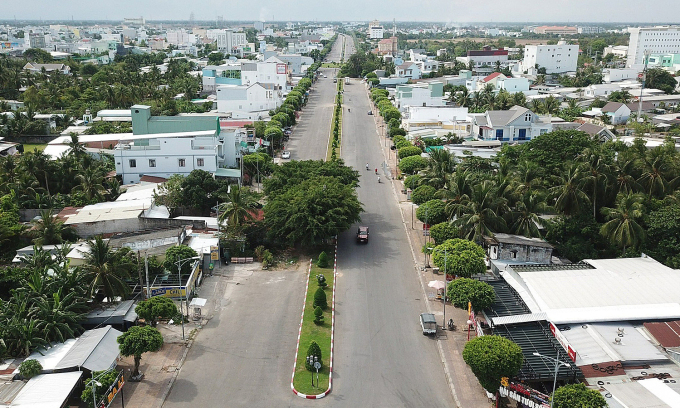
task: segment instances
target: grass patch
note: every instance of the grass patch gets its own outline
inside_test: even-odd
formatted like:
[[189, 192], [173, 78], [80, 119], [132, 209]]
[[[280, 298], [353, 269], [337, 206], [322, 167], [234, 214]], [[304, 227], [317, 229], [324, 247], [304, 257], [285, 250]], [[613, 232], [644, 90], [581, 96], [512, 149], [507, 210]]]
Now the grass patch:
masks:
[[324, 68], [341, 68], [342, 66], [342, 64], [338, 63], [330, 62], [332, 63], [322, 63], [321, 67]]
[[46, 148], [47, 144], [37, 144], [21, 143], [24, 147], [24, 152], [42, 151]]
[[[332, 301], [332, 289], [334, 284], [333, 267], [334, 251], [329, 249], [329, 268], [320, 268], [313, 264], [308, 278], [309, 282], [297, 358], [297, 362], [293, 385], [298, 392], [309, 395], [320, 394], [328, 389], [329, 381], [330, 351], [331, 347]], [[326, 291], [328, 307], [324, 312], [324, 322], [320, 325], [314, 324], [314, 294], [318, 287], [316, 275], [323, 274], [326, 278]], [[316, 372], [310, 372], [305, 367], [306, 354], [311, 341], [316, 341], [321, 347], [323, 368], [319, 372], [319, 386], [312, 387], [311, 382], [312, 373], [316, 384]]]

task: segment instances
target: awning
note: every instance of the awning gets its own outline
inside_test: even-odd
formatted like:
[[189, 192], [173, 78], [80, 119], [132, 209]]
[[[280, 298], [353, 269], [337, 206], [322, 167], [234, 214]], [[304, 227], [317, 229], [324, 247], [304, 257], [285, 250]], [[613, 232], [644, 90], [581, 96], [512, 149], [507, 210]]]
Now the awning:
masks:
[[240, 169], [234, 169], [218, 168], [215, 172], [215, 176], [219, 177], [240, 178], [241, 174]]
[[55, 367], [56, 372], [81, 367], [91, 371], [99, 371], [108, 369], [114, 366], [120, 353], [117, 338], [123, 333], [109, 326], [101, 328], [87, 331], [81, 335], [73, 346]]
[[30, 379], [26, 385], [21, 390], [9, 406], [14, 407], [47, 408], [60, 408], [65, 405], [69, 396], [78, 383], [83, 372], [79, 371], [74, 372], [51, 374], [46, 374], [38, 375]]

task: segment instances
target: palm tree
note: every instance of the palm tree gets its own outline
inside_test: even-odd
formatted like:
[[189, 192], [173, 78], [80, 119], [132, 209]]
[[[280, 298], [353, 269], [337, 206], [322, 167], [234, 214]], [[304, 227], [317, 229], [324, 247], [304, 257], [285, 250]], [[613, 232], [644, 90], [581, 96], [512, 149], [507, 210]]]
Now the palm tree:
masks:
[[436, 149], [429, 152], [428, 165], [424, 172], [421, 180], [421, 184], [427, 184], [439, 190], [445, 186], [455, 168], [456, 163], [455, 159], [455, 155], [444, 149]]
[[656, 196], [661, 197], [669, 191], [670, 186], [667, 179], [670, 178], [673, 170], [672, 165], [663, 154], [660, 154], [659, 151], [653, 150], [648, 153], [643, 161], [644, 169], [642, 175], [637, 181], [648, 194], [649, 197]]
[[101, 198], [106, 191], [103, 185], [104, 178], [102, 175], [99, 167], [91, 166], [80, 169], [80, 173], [75, 177], [79, 184], [73, 187], [72, 191], [82, 191], [89, 202], [95, 199]]
[[527, 102], [526, 99], [526, 95], [522, 92], [516, 92], [516, 93], [512, 95], [512, 100], [514, 105], [525, 107]]
[[542, 114], [544, 110], [544, 108], [543, 104], [540, 100], [536, 99], [534, 99], [530, 102], [529, 107], [529, 109], [533, 112], [537, 114]]
[[48, 342], [56, 341], [63, 342], [67, 339], [76, 336], [82, 329], [79, 323], [84, 316], [84, 311], [87, 310], [85, 299], [81, 298], [77, 292], [72, 291], [64, 296], [61, 287], [49, 296], [43, 296], [36, 299], [32, 310], [31, 315], [35, 317], [37, 322], [36, 327], [41, 331]]
[[593, 218], [596, 219], [597, 200], [598, 196], [601, 192], [599, 187], [605, 186], [610, 177], [610, 166], [602, 152], [593, 149], [587, 148], [578, 156], [582, 163], [583, 175], [582, 182], [584, 186], [589, 186], [591, 190], [591, 200], [593, 207]]
[[254, 219], [254, 211], [259, 207], [258, 200], [258, 195], [247, 188], [234, 186], [230, 186], [229, 192], [224, 199], [226, 201], [219, 206], [220, 211], [219, 222], [226, 225], [227, 230], [237, 235], [241, 233], [246, 224]]
[[581, 212], [584, 206], [589, 204], [589, 199], [587, 195], [581, 188], [583, 175], [579, 167], [575, 164], [571, 164], [566, 166], [562, 176], [557, 176], [557, 185], [549, 190], [550, 196], [555, 199], [555, 209], [567, 215], [577, 214]]
[[70, 149], [69, 153], [75, 156], [79, 160], [86, 152], [84, 145], [79, 142], [79, 138], [78, 134], [72, 132], [70, 135], [70, 141], [66, 144]]
[[465, 87], [461, 89], [461, 90], [457, 92], [455, 97], [455, 101], [459, 106], [464, 107], [468, 107], [470, 104], [470, 96], [469, 91], [467, 87]]
[[515, 189], [518, 194], [522, 195], [540, 188], [542, 181], [540, 177], [541, 171], [541, 167], [536, 162], [524, 160], [525, 161], [520, 162], [514, 170]]
[[446, 203], [445, 211], [450, 220], [458, 216], [460, 216], [460, 207], [457, 206], [468, 201], [472, 184], [471, 181], [471, 173], [467, 171], [456, 170], [448, 179], [443, 188], [436, 192], [436, 197], [445, 199]]
[[550, 210], [545, 200], [545, 196], [541, 193], [537, 192], [529, 192], [522, 195], [521, 199], [516, 204], [513, 213], [513, 222], [510, 228], [514, 234], [530, 237], [543, 237], [538, 227], [546, 227], [547, 221], [539, 216]]
[[132, 265], [130, 261], [118, 251], [114, 251], [99, 235], [93, 240], [88, 241], [89, 251], [84, 253], [85, 261], [83, 268], [88, 276], [90, 290], [89, 291], [90, 296], [93, 296], [101, 286], [106, 298], [111, 301], [118, 296], [124, 297], [129, 291], [129, 287], [124, 280], [129, 274]]
[[554, 96], [550, 95], [545, 99], [544, 106], [544, 111], [549, 114], [554, 115], [559, 111], [559, 106], [560, 106], [559, 102]]
[[619, 194], [617, 197], [617, 204], [616, 208], [612, 208], [606, 207], [602, 208], [602, 212], [609, 221], [602, 225], [600, 231], [601, 235], [607, 238], [616, 245], [622, 248], [622, 254], [625, 255], [627, 247], [637, 248], [645, 237], [645, 231], [638, 222], [643, 217], [643, 197], [638, 194]]
[[473, 186], [471, 192], [469, 199], [462, 203], [454, 206], [454, 212], [458, 212], [462, 215], [453, 221], [453, 225], [459, 228], [463, 237], [470, 240], [480, 243], [484, 235], [493, 236], [494, 232], [504, 232], [507, 228], [506, 223], [502, 216], [507, 209], [507, 205], [505, 200], [497, 197], [493, 182], [487, 180]]
[[65, 236], [74, 235], [74, 232], [72, 228], [68, 226], [64, 226], [64, 222], [54, 215], [51, 209], [40, 211], [40, 219], [32, 221], [30, 222], [33, 226], [29, 233], [30, 235], [34, 237], [33, 242], [39, 246], [46, 245], [59, 244], [64, 241]]

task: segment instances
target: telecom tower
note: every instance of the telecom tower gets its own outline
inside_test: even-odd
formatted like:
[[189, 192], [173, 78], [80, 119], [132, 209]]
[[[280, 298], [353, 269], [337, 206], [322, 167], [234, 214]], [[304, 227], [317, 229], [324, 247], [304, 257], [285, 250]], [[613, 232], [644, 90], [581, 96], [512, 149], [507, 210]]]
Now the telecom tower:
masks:
[[393, 18], [393, 36], [396, 36], [396, 20], [397, 19]]

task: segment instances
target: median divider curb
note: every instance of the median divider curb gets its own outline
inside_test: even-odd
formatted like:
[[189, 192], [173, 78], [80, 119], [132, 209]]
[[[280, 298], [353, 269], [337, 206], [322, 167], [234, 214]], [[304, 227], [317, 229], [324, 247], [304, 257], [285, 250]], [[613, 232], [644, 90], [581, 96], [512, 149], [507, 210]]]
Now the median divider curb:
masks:
[[291, 389], [296, 396], [307, 399], [320, 399], [326, 396], [331, 392], [332, 384], [333, 364], [334, 342], [335, 310], [335, 297], [336, 289], [337, 267], [337, 241], [334, 248], [335, 252], [334, 258], [333, 279], [332, 304], [331, 307], [331, 345], [329, 371], [329, 384], [327, 390], [320, 394], [313, 395], [309, 395], [298, 392], [295, 388], [293, 383], [295, 375], [302, 326], [306, 304], [307, 294], [310, 279], [309, 278], [309, 274], [311, 273], [312, 259], [310, 259], [302, 311], [300, 324], [299, 326], [295, 357], [291, 379]]

